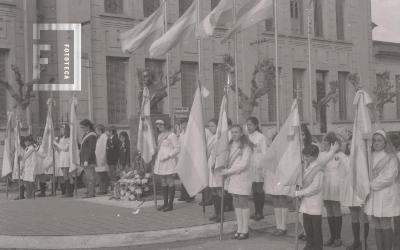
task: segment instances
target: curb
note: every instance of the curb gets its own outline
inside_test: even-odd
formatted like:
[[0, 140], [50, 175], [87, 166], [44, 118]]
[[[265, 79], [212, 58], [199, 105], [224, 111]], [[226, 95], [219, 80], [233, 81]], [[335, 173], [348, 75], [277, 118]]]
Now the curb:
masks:
[[[214, 237], [219, 235], [220, 225], [218, 224], [209, 224], [207, 225], [156, 231], [115, 234], [92, 235], [70, 236], [10, 236], [0, 235], [0, 242], [1, 248], [8, 249], [22, 248], [35, 249], [65, 249], [88, 248], [104, 248], [135, 246], [162, 243], [166, 243], [178, 241], [182, 241], [200, 238]], [[229, 221], [224, 223], [224, 234], [233, 233], [236, 228], [236, 221]]]

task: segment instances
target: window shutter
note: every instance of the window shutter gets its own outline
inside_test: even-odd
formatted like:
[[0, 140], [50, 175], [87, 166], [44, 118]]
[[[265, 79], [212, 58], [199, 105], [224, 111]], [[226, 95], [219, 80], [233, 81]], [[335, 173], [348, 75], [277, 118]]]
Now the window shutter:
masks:
[[348, 72], [340, 72], [338, 73], [339, 89], [339, 120], [344, 121], [348, 120], [347, 119], [347, 104], [346, 87], [346, 83], [348, 75]]
[[337, 34], [337, 39], [340, 40], [344, 40], [344, 0], [336, 0], [336, 16]]
[[104, 9], [106, 13], [120, 14], [123, 13], [123, 0], [104, 0]]
[[108, 115], [108, 122], [111, 124], [115, 124], [122, 123], [127, 121], [127, 109], [126, 86], [126, 68], [128, 60], [126, 58], [110, 57], [106, 57], [107, 79], [107, 93]]
[[198, 67], [196, 62], [182, 62], [181, 65], [181, 80], [182, 102], [182, 106], [184, 107], [188, 107], [190, 108], [193, 102], [193, 99], [197, 84], [198, 74]]

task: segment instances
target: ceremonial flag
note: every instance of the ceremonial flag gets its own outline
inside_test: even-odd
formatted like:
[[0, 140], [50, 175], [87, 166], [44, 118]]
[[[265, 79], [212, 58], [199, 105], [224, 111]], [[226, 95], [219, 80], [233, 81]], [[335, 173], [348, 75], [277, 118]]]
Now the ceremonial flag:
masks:
[[239, 11], [237, 15], [236, 21], [231, 28], [226, 36], [222, 41], [223, 42], [231, 38], [233, 34], [241, 31], [262, 21], [273, 17], [274, 13], [273, 12], [273, 0], [255, 0], [257, 1], [252, 1], [242, 7]]
[[17, 117], [16, 122], [16, 124], [14, 130], [14, 162], [13, 166], [14, 166], [13, 170], [12, 179], [15, 180], [19, 180], [21, 176], [22, 172], [22, 169], [19, 162], [19, 156], [22, 156], [21, 140], [20, 135], [21, 124]]
[[53, 153], [54, 147], [53, 148], [54, 134], [54, 130], [52, 118], [52, 113], [54, 102], [55, 101], [51, 98], [50, 97], [47, 103], [48, 109], [46, 123], [39, 151], [39, 155], [41, 155], [44, 157], [43, 162], [43, 167], [47, 172], [50, 168], [51, 167], [56, 167], [54, 166], [53, 165], [54, 161], [53, 156], [54, 158], [54, 151]]
[[78, 101], [75, 95], [72, 99], [71, 105], [70, 120], [70, 134], [69, 147], [70, 165], [69, 172], [72, 172], [80, 167], [80, 161], [78, 143], [78, 128], [77, 111]]
[[174, 24], [165, 34], [152, 43], [150, 50], [150, 57], [159, 57], [164, 55], [191, 34], [195, 28], [197, 21], [197, 1], [193, 0], [193, 2], [189, 8], [186, 11]]
[[141, 109], [139, 124], [137, 148], [141, 155], [145, 163], [149, 163], [152, 159], [153, 155], [154, 155], [156, 150], [156, 146], [150, 119], [150, 98], [149, 89], [146, 87], [144, 87], [143, 91]]
[[217, 169], [223, 167], [227, 167], [229, 156], [229, 130], [227, 118], [227, 98], [225, 93], [222, 100], [218, 122], [218, 123], [216, 135], [217, 135], [216, 147], [214, 151], [212, 152], [215, 152], [215, 169]]
[[196, 91], [188, 122], [187, 128], [185, 134], [191, 136], [185, 136], [183, 142], [179, 156], [177, 167], [177, 172], [190, 197], [194, 196], [208, 186], [208, 169], [205, 134], [203, 116], [201, 90], [198, 86]]
[[7, 118], [8, 116], [5, 134], [4, 145], [3, 157], [2, 168], [2, 175], [0, 176], [4, 177], [12, 173], [13, 166], [12, 155], [12, 120], [14, 115], [15, 114], [11, 112], [7, 112]]
[[300, 184], [302, 167], [301, 164], [300, 123], [297, 100], [295, 100], [292, 105], [290, 113], [284, 124], [270, 146], [267, 150], [268, 164], [267, 164], [275, 174], [278, 186], [288, 186], [298, 184]]
[[120, 34], [121, 48], [124, 53], [132, 53], [139, 48], [144, 45], [153, 43], [154, 41], [162, 35], [164, 28], [164, 16], [165, 0], [156, 11], [140, 23], [133, 28]]
[[370, 117], [368, 111], [368, 104], [372, 103], [371, 97], [364, 90], [360, 90], [356, 93], [353, 104], [356, 105], [355, 120], [354, 119], [353, 132], [350, 154], [350, 169], [353, 169], [350, 172], [352, 178], [350, 178], [353, 182], [354, 195], [355, 195], [363, 201], [365, 201], [370, 191], [368, 163], [367, 145], [365, 144], [364, 137], [365, 134], [372, 134], [372, 126]]
[[196, 29], [196, 35], [197, 37], [204, 38], [212, 36], [214, 32], [214, 29], [218, 26], [225, 25], [228, 23], [233, 21], [233, 1], [231, 0], [221, 0], [218, 4], [203, 20]]

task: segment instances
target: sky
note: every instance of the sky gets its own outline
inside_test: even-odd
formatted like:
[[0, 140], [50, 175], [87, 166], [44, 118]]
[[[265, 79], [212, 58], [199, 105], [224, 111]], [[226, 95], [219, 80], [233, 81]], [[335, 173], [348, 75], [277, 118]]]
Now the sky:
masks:
[[400, 43], [400, 0], [371, 0], [372, 4], [372, 21], [379, 26], [373, 30], [373, 39], [375, 40]]

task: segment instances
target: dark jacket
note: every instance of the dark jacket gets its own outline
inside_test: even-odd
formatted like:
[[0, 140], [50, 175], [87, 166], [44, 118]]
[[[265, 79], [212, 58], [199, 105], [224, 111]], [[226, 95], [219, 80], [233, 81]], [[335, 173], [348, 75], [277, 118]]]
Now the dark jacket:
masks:
[[96, 157], [95, 152], [97, 139], [97, 135], [93, 132], [89, 132], [89, 133], [84, 134], [81, 144], [80, 151], [79, 156], [80, 154], [80, 161], [81, 165], [84, 165], [84, 161], [85, 163], [86, 161], [90, 164], [96, 164]]
[[107, 164], [112, 165], [116, 165], [118, 162], [119, 154], [120, 142], [116, 135], [107, 140], [106, 152], [107, 158]]
[[122, 143], [121, 144], [119, 152], [119, 164], [122, 166], [129, 166], [130, 164], [130, 146], [128, 144]]

